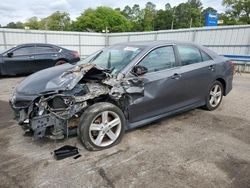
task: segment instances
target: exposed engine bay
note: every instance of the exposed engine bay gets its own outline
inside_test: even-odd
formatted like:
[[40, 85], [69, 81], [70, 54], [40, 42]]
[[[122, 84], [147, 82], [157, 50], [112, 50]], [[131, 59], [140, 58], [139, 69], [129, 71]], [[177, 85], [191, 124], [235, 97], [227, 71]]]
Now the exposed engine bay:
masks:
[[131, 94], [138, 94], [142, 97], [144, 90], [143, 81], [138, 77], [117, 79], [111, 76], [109, 70], [102, 69], [93, 64], [81, 64], [67, 70], [59, 76], [49, 81], [44, 92], [34, 93], [30, 94], [30, 99], [26, 93], [23, 98], [21, 93], [17, 88], [10, 102], [11, 105], [15, 112], [15, 116], [19, 123], [24, 129], [26, 131], [31, 131], [35, 139], [38, 139], [44, 137], [48, 137], [54, 139], [62, 139], [72, 134], [75, 134], [81, 115], [88, 107], [97, 102], [110, 102], [118, 106], [123, 111], [125, 116], [128, 116], [127, 107], [133, 102], [131, 99]]

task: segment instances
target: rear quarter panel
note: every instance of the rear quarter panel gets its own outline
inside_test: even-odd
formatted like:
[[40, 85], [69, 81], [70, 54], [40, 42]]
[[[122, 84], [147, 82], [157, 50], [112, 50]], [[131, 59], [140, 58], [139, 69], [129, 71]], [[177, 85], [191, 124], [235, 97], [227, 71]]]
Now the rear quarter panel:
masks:
[[233, 65], [234, 64], [230, 63], [229, 59], [219, 56], [215, 59], [214, 59], [216, 63], [216, 79], [223, 79], [225, 82], [225, 86], [224, 95], [226, 95], [232, 90], [233, 74]]

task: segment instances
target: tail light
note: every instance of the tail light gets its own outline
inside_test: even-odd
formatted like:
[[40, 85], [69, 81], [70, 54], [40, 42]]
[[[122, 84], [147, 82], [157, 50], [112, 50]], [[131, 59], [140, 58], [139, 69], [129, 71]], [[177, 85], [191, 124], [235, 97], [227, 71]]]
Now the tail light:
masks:
[[232, 66], [234, 66], [234, 62], [232, 61], [227, 61], [228, 64]]
[[230, 67], [231, 65], [232, 70], [232, 74], [235, 74], [235, 66], [233, 61], [227, 61], [227, 63]]
[[74, 57], [75, 58], [80, 58], [80, 56], [78, 52], [76, 51], [72, 51], [71, 53]]

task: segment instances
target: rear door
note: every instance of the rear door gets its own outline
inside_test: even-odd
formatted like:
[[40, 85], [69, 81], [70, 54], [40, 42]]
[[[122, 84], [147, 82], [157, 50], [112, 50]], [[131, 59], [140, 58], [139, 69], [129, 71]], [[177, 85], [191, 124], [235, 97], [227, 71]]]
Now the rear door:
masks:
[[7, 52], [9, 53], [13, 53], [13, 55], [12, 56], [8, 56], [7, 53], [3, 55], [3, 72], [7, 73], [8, 74], [15, 74], [30, 73], [34, 72], [35, 51], [35, 45], [26, 45], [28, 46], [24, 46], [16, 48], [12, 51]]
[[134, 123], [142, 121], [148, 118], [152, 118], [157, 115], [160, 115], [173, 110], [177, 109], [182, 103], [184, 99], [183, 96], [183, 90], [184, 84], [180, 78], [180, 74], [181, 69], [178, 65], [175, 54], [173, 46], [163, 46], [155, 49], [148, 53], [145, 57], [139, 64], [147, 68], [149, 72], [142, 76], [144, 84], [144, 96], [140, 97], [132, 96], [132, 103], [129, 107], [129, 115], [130, 123]]
[[59, 54], [60, 49], [53, 46], [43, 45], [37, 45], [36, 48], [36, 55], [35, 66], [37, 71], [40, 70], [50, 67], [54, 66], [55, 65], [57, 60], [58, 60]]
[[203, 103], [205, 102], [205, 98], [208, 93], [209, 88], [215, 78], [215, 63], [210, 56], [203, 51], [195, 46], [191, 45], [177, 45], [177, 47], [180, 59], [181, 65], [180, 74], [182, 75], [183, 89], [183, 95], [185, 95], [186, 104], [190, 105], [195, 104]]

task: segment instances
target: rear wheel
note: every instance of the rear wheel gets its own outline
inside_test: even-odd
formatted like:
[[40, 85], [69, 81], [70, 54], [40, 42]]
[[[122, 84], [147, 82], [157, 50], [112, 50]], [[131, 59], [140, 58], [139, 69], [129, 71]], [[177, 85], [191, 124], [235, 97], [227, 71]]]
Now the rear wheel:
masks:
[[214, 110], [219, 107], [220, 104], [222, 100], [223, 96], [223, 86], [220, 81], [215, 81], [212, 85], [209, 91], [209, 93], [206, 100], [206, 104], [205, 107], [206, 109], [211, 111]]
[[89, 150], [99, 150], [109, 148], [119, 143], [122, 138], [123, 134], [124, 134], [125, 120], [123, 113], [118, 107], [110, 103], [103, 102], [97, 103], [89, 107], [82, 115], [80, 123], [78, 127], [78, 136], [81, 141], [85, 147]]
[[64, 60], [60, 60], [56, 62], [55, 66], [61, 65], [69, 62], [66, 61]]

